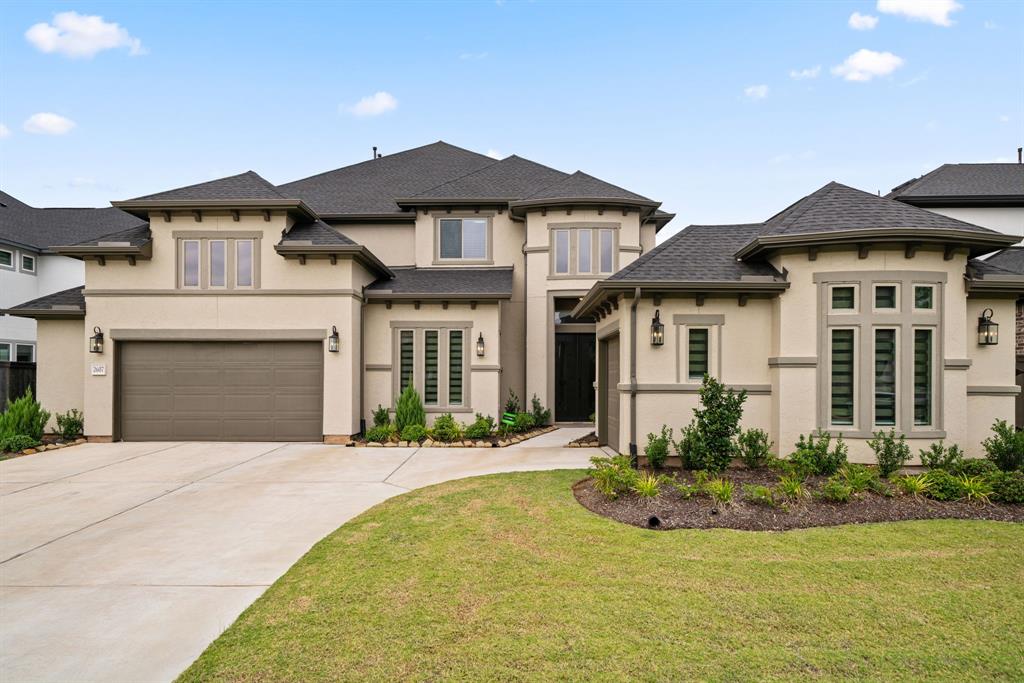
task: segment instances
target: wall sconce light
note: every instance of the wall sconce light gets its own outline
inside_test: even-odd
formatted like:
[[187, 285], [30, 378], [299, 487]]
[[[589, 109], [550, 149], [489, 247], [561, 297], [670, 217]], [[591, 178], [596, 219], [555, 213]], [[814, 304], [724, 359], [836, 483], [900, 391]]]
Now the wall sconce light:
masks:
[[654, 346], [660, 346], [664, 344], [664, 326], [660, 319], [660, 310], [656, 310], [651, 326], [651, 344]]
[[104, 349], [104, 336], [99, 326], [94, 326], [94, 335], [90, 337], [89, 351], [92, 353], [102, 354]]
[[993, 313], [991, 307], [984, 310], [979, 318], [978, 329], [978, 341], [979, 345], [994, 345], [998, 344], [998, 331], [999, 325], [991, 320]]
[[478, 357], [483, 357], [485, 353], [485, 342], [483, 336], [481, 332], [476, 343], [476, 353]]
[[328, 339], [328, 348], [329, 352], [335, 353], [339, 352], [340, 344], [340, 339], [338, 331], [336, 326], [332, 326], [332, 332]]

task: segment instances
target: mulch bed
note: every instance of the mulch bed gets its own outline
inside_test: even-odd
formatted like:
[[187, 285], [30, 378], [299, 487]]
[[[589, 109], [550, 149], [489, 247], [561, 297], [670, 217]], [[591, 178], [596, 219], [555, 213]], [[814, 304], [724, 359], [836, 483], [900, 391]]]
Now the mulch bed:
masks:
[[[638, 527], [664, 529], [692, 529], [725, 528], [742, 530], [771, 531], [850, 524], [932, 519], [967, 519], [1024, 522], [1024, 505], [988, 504], [973, 502], [941, 502], [898, 494], [888, 497], [869, 492], [857, 493], [848, 503], [832, 503], [810, 498], [799, 503], [789, 503], [786, 510], [752, 503], [743, 498], [743, 484], [776, 485], [779, 477], [774, 471], [731, 468], [722, 475], [734, 484], [733, 503], [723, 504], [705, 495], [684, 498], [671, 486], [663, 486], [660, 495], [653, 499], [640, 498], [630, 492], [611, 501], [595, 489], [590, 478], [578, 482], [572, 489], [579, 504], [596, 514]], [[816, 491], [826, 477], [814, 477], [807, 480], [809, 490]], [[690, 472], [678, 473], [679, 478], [693, 484], [693, 478]], [[657, 517], [657, 526], [652, 525], [651, 517]]]

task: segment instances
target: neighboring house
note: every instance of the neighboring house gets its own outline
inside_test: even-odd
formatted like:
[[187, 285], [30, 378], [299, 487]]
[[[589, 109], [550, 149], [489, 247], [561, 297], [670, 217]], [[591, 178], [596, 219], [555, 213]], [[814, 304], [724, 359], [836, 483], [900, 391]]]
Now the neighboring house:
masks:
[[534, 394], [563, 422], [587, 421], [594, 410], [594, 320], [569, 316], [584, 292], [654, 247], [656, 232], [672, 218], [650, 199], [580, 172], [569, 174], [514, 156], [500, 161], [440, 142], [276, 186], [252, 172], [113, 204], [138, 219], [140, 224], [51, 247], [51, 252], [85, 261], [85, 285], [23, 303], [8, 312], [38, 320], [41, 401], [51, 410], [84, 409], [87, 435], [94, 439], [317, 440], [343, 442], [362, 430], [377, 404], [393, 408], [400, 390], [410, 383], [418, 389], [431, 418], [447, 411], [468, 422], [476, 411], [496, 416], [511, 390], [527, 405]]
[[[622, 451], [635, 451], [664, 424], [678, 429], [690, 421], [705, 372], [748, 394], [743, 424], [767, 430], [779, 454], [789, 453], [799, 436], [820, 429], [844, 437], [853, 460], [871, 461], [868, 442], [873, 432], [893, 428], [905, 435], [913, 453], [940, 439], [963, 446], [975, 457], [995, 418], [1014, 420], [1014, 305], [1024, 289], [1024, 277], [975, 258], [1013, 244], [1018, 238], [831, 182], [762, 223], [689, 227], [605, 280], [597, 283], [571, 314], [597, 317], [598, 361], [598, 427], [601, 440]], [[997, 345], [981, 345], [979, 336], [987, 308], [1003, 334]]]
[[[1019, 277], [1024, 276], [1024, 247], [1014, 246], [995, 253], [985, 259], [982, 267], [992, 274], [1002, 274]], [[1017, 299], [1016, 306], [1016, 383], [1024, 390], [1024, 297]], [[1016, 423], [1018, 427], [1024, 427], [1024, 393], [1017, 395], [1016, 414]]]
[[[137, 218], [113, 208], [33, 208], [4, 192], [0, 191], [0, 311], [16, 304], [84, 284], [84, 266], [80, 260], [55, 254], [51, 249], [53, 245], [89, 239], [143, 222]], [[0, 361], [36, 362], [36, 321], [26, 318], [0, 314]]]

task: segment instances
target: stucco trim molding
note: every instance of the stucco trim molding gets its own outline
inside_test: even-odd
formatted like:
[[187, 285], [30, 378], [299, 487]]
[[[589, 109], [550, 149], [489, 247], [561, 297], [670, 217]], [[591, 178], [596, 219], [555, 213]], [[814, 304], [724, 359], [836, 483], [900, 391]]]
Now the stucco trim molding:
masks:
[[1021, 392], [1021, 387], [1014, 385], [968, 385], [966, 392], [968, 396], [1015, 396]]
[[325, 329], [161, 329], [115, 329], [110, 330], [110, 337], [117, 341], [321, 341], [327, 338], [329, 331]]
[[970, 368], [972, 364], [972, 360], [968, 358], [948, 358], [944, 360], [944, 369], [951, 370], [966, 370]]
[[382, 371], [389, 372], [393, 369], [391, 364], [367, 364], [363, 366], [365, 371]]
[[816, 368], [818, 364], [818, 357], [768, 357], [768, 367], [787, 368]]
[[[621, 383], [616, 386], [619, 392], [626, 393], [634, 391], [638, 393], [664, 393], [687, 394], [698, 394], [703, 386], [699, 383], [672, 383], [650, 384], [637, 384]], [[748, 395], [770, 395], [773, 387], [769, 384], [727, 384], [726, 388], [735, 391], [746, 391]]]
[[362, 300], [362, 292], [352, 289], [310, 289], [306, 290], [290, 289], [236, 289], [232, 290], [220, 289], [205, 290], [153, 289], [85, 289], [82, 294], [86, 297], [126, 297], [171, 296], [187, 297], [194, 296], [221, 296], [225, 297], [246, 296], [288, 296], [301, 297], [305, 296], [326, 297], [335, 296], [356, 298]]
[[497, 365], [470, 365], [470, 372], [501, 372], [501, 366]]
[[724, 314], [675, 314], [673, 317], [673, 324], [678, 325], [692, 325], [696, 326], [705, 325], [724, 325], [725, 319]]

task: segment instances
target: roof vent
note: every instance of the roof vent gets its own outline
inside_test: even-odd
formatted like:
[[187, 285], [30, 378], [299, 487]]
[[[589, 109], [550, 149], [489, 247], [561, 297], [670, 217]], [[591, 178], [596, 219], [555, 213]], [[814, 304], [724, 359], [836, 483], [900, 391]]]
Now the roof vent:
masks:
[[382, 154], [378, 153], [378, 147], [373, 145], [372, 150], [372, 159], [377, 159], [381, 158]]
[[1022, 159], [1022, 156], [1024, 156], [1024, 147], [1018, 147], [1017, 151], [1018, 155], [1018, 164], [1021, 164], [1024, 159]]

